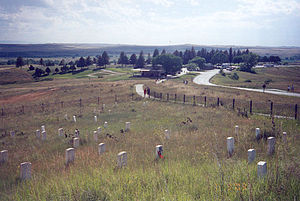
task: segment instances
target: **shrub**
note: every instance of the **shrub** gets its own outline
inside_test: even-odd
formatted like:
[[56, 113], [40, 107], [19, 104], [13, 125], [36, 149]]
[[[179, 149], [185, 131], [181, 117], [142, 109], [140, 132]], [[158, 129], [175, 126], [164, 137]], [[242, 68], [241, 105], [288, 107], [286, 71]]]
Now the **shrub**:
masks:
[[243, 82], [252, 82], [252, 81], [248, 79]]
[[229, 76], [229, 78], [233, 79], [234, 80], [239, 80], [239, 77], [236, 72], [234, 74]]

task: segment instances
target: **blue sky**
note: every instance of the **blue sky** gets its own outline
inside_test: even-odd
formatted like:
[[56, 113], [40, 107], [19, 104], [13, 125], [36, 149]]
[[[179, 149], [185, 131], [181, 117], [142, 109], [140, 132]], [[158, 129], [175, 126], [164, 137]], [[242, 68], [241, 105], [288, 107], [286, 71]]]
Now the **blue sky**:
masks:
[[125, 44], [152, 45], [197, 44], [202, 45], [224, 45], [277, 46], [300, 46], [300, 0], [0, 0], [0, 42], [11, 42], [15, 41], [27, 43], [102, 43]]

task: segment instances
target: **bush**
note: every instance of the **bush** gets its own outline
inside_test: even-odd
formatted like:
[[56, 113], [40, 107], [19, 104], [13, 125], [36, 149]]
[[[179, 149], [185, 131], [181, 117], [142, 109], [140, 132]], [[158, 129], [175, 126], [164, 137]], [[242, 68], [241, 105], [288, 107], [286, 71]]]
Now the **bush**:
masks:
[[190, 63], [186, 65], [188, 71], [199, 71], [200, 69], [197, 64], [193, 63]]
[[223, 76], [227, 76], [226, 75], [223, 70], [224, 69], [220, 69], [219, 73]]
[[248, 79], [243, 82], [252, 82], [252, 81]]
[[229, 78], [233, 79], [234, 80], [239, 80], [239, 77], [236, 72], [234, 74], [229, 76]]
[[264, 81], [265, 84], [270, 84], [268, 83], [273, 82], [272, 79], [269, 79]]

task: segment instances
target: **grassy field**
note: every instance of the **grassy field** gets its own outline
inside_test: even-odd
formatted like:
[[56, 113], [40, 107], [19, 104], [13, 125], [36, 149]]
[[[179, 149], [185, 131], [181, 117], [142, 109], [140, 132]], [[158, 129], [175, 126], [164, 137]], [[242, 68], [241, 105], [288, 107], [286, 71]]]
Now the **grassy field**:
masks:
[[[300, 93], [300, 66], [296, 67], [283, 67], [261, 68], [256, 68], [255, 70], [256, 74], [247, 73], [245, 72], [235, 71], [229, 74], [226, 74], [226, 76], [222, 76], [221, 74], [216, 75], [211, 81], [216, 84], [242, 87], [255, 88], [262, 88], [263, 83], [268, 83], [266, 88], [276, 89], [287, 90], [288, 86], [294, 85], [295, 89], [295, 92]], [[230, 76], [235, 72], [239, 76], [238, 80], [231, 79]]]
[[[269, 118], [257, 116], [242, 118], [235, 113], [222, 107], [216, 108], [208, 108], [148, 100], [143, 100], [135, 96], [133, 102], [130, 95], [135, 92], [134, 84], [141, 83], [141, 80], [133, 81], [102, 82], [96, 78], [89, 79], [60, 79], [52, 81], [1, 86], [0, 103], [6, 107], [13, 107], [23, 104], [28, 107], [32, 106], [32, 111], [1, 117], [1, 134], [15, 129], [18, 133], [14, 138], [3, 134], [0, 139], [1, 150], [5, 149], [9, 150], [9, 162], [0, 166], [0, 200], [300, 200], [300, 161], [299, 157], [300, 145], [299, 131], [300, 131], [299, 121], [275, 119], [274, 125]], [[75, 163], [68, 167], [64, 166], [65, 149], [71, 147], [70, 138], [58, 137], [58, 130], [61, 126], [70, 135], [77, 127], [80, 131], [80, 147], [76, 149]], [[157, 85], [153, 81], [143, 80], [151, 89], [188, 91], [192, 92], [193, 85], [184, 85], [178, 81], [172, 81]], [[276, 137], [276, 150], [273, 156], [267, 156], [267, 144], [265, 140], [255, 141], [255, 127], [260, 127], [264, 134]], [[19, 181], [19, 164], [25, 161], [32, 162], [32, 179], [26, 182]], [[54, 105], [43, 111], [36, 111], [33, 105], [43, 102], [65, 101], [64, 107]], [[264, 179], [258, 179], [256, 163], [262, 160], [267, 162], [268, 174]], [[117, 153], [127, 150], [128, 158], [128, 166], [121, 169], [117, 168]], [[229, 135], [235, 137], [235, 154], [229, 158], [226, 149], [226, 139]], [[35, 138], [35, 131], [42, 125], [46, 126], [47, 140], [43, 142]], [[103, 126], [104, 121], [108, 122], [108, 128], [103, 128], [97, 143], [93, 139], [92, 133], [99, 126]], [[257, 156], [254, 163], [247, 164], [247, 152], [248, 148], [255, 148]], [[162, 143], [164, 159], [155, 160], [155, 147]], [[106, 143], [107, 151], [102, 155], [98, 156], [98, 145], [101, 141]], [[213, 93], [215, 88], [197, 88], [195, 92]], [[127, 121], [131, 121], [131, 131], [124, 133], [119, 131], [124, 128]], [[81, 108], [73, 100], [80, 98], [86, 99], [91, 98], [92, 101], [84, 101]], [[282, 131], [288, 132], [288, 144], [282, 142]], [[165, 129], [171, 130], [171, 140], [166, 140], [164, 134]], [[241, 131], [236, 136], [234, 132], [234, 125], [239, 125]], [[77, 115], [77, 123], [72, 122], [71, 115]], [[114, 95], [118, 95], [119, 104], [115, 104]], [[214, 93], [225, 94], [229, 91], [214, 91]], [[96, 124], [93, 119], [96, 114], [99, 120]], [[102, 110], [102, 103], [106, 103], [106, 108]], [[100, 104], [95, 100], [100, 95]], [[70, 119], [65, 120], [65, 113]], [[246, 94], [239, 94], [245, 98]]]

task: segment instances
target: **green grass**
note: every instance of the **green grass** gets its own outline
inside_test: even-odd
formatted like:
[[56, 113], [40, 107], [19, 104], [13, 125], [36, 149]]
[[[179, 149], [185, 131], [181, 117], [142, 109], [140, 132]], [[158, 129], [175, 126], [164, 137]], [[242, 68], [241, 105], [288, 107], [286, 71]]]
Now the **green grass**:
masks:
[[[0, 139], [1, 143], [5, 142], [4, 148], [9, 150], [10, 156], [10, 162], [0, 168], [0, 199], [5, 200], [247, 200], [291, 200], [300, 198], [300, 184], [298, 174], [300, 161], [296, 154], [300, 151], [298, 134], [300, 127], [297, 121], [276, 120], [276, 132], [281, 133], [283, 129], [288, 132], [288, 147], [284, 146], [278, 135], [276, 143], [276, 154], [271, 157], [266, 155], [267, 144], [263, 141], [257, 144], [254, 139], [255, 128], [259, 127], [263, 130], [271, 131], [271, 123], [269, 119], [255, 116], [249, 119], [239, 117], [234, 113], [224, 109], [195, 107], [179, 104], [165, 103], [149, 101], [145, 107], [142, 101], [120, 103], [116, 105], [107, 103], [106, 111], [97, 114], [99, 123], [93, 122], [95, 104], [84, 104], [82, 115], [75, 124], [70, 120], [66, 121], [63, 116], [67, 113], [70, 117], [74, 114], [79, 115], [79, 108], [75, 105], [51, 112], [34, 114], [29, 120], [26, 115], [22, 115], [3, 119], [3, 128], [7, 130], [16, 129], [24, 132], [25, 136], [17, 136], [15, 140], [8, 137]], [[57, 135], [60, 126], [70, 133], [76, 128], [80, 129], [81, 146], [76, 149], [76, 162], [67, 169], [64, 164], [64, 150], [69, 147], [68, 143], [69, 139], [61, 138]], [[18, 182], [18, 164], [26, 160], [31, 162], [33, 166], [33, 178], [27, 182]], [[268, 174], [266, 179], [257, 179], [256, 170], [256, 163], [261, 160], [265, 160], [268, 164]], [[122, 169], [116, 168], [116, 154], [121, 151], [128, 151], [128, 166]], [[228, 158], [226, 152], [226, 136], [235, 136], [235, 153], [232, 158]], [[108, 121], [109, 127], [103, 130], [98, 143], [94, 142], [91, 134], [98, 126], [103, 125], [103, 121]], [[44, 142], [35, 139], [34, 131], [44, 124], [49, 138]], [[154, 161], [154, 152], [156, 144], [162, 144], [164, 148], [164, 160]], [[247, 165], [247, 148], [256, 148], [257, 158], [253, 164]], [[105, 154], [98, 156], [97, 144], [101, 142], [105, 142], [108, 150]], [[131, 122], [131, 131], [124, 134], [120, 133], [120, 129], [124, 128], [126, 120]], [[171, 129], [171, 140], [166, 140], [164, 136], [164, 129]], [[234, 127], [237, 123], [240, 127], [240, 133], [238, 137], [234, 135]], [[105, 137], [107, 133], [115, 136], [117, 140]], [[192, 122], [183, 124], [187, 117], [191, 118]]]

